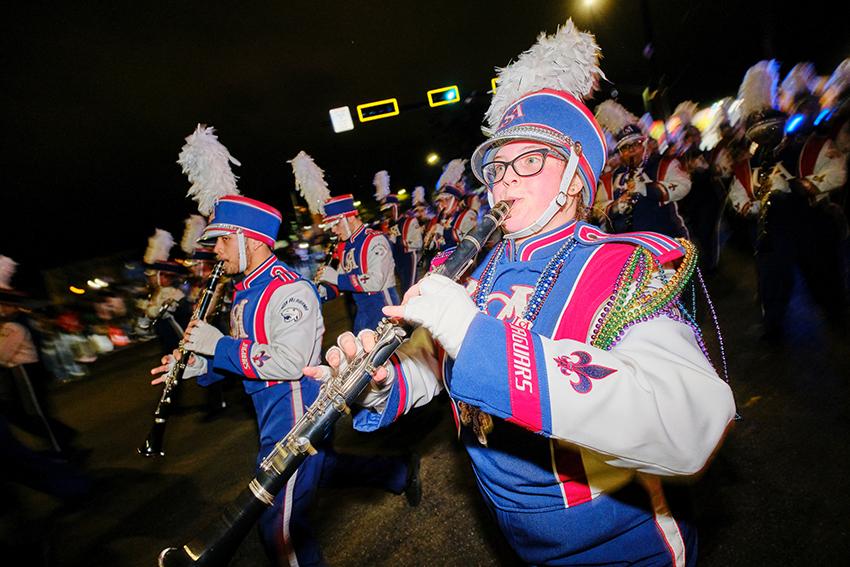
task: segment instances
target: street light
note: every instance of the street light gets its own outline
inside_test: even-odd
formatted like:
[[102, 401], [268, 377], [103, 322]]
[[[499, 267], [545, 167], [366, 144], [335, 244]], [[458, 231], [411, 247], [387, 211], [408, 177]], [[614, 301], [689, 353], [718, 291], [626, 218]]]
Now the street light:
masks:
[[407, 194], [407, 190], [404, 188], [402, 188], [398, 190], [397, 195], [399, 196], [403, 196]]
[[439, 162], [440, 158], [440, 157], [437, 153], [433, 152], [430, 152], [426, 157], [426, 163], [429, 165], [435, 165]]

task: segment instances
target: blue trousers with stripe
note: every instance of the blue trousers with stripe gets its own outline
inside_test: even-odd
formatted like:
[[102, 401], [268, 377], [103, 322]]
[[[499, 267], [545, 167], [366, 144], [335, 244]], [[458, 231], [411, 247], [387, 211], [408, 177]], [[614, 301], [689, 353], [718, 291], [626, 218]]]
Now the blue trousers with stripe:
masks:
[[[396, 457], [348, 455], [335, 453], [328, 438], [323, 446], [317, 447], [318, 453], [307, 458], [282, 490], [276, 495], [273, 505], [264, 512], [259, 521], [260, 536], [269, 559], [272, 565], [324, 565], [322, 555], [308, 520], [308, 512], [319, 487], [346, 487], [359, 486], [376, 488], [397, 494], [402, 494], [407, 482], [407, 466], [405, 458]], [[251, 395], [257, 415], [260, 432], [260, 449], [257, 459], [257, 466], [271, 452], [277, 442], [287, 434], [294, 423], [291, 390], [285, 383], [262, 390]], [[312, 388], [302, 388], [305, 404], [311, 403], [316, 395]], [[305, 379], [301, 384], [308, 385]]]
[[[673, 554], [664, 536], [656, 523], [648, 495], [641, 486], [634, 483], [610, 495], [603, 495], [575, 507], [546, 511], [510, 512], [495, 508], [489, 499], [485, 498], [508, 542], [524, 562], [533, 565], [568, 565], [667, 566], [675, 564]], [[673, 499], [667, 498], [686, 550], [686, 564], [675, 567], [688, 567], [696, 565], [697, 549], [697, 534], [690, 522], [682, 518], [688, 514], [673, 504]]]
[[375, 329], [380, 321], [383, 317], [382, 308], [388, 305], [398, 305], [399, 299], [395, 287], [393, 287], [381, 292], [363, 293], [354, 293], [353, 295], [357, 309], [354, 322], [354, 330], [355, 335], [365, 329]]

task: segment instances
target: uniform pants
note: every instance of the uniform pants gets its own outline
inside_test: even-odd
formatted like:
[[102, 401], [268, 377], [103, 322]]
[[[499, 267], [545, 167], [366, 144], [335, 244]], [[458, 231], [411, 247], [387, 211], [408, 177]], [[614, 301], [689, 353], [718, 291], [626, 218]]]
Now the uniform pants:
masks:
[[395, 286], [381, 292], [365, 293], [354, 293], [353, 296], [357, 307], [357, 311], [354, 321], [354, 335], [365, 329], [375, 329], [380, 321], [384, 316], [382, 312], [382, 307], [390, 305], [397, 305], [399, 301]]
[[696, 564], [697, 550], [697, 537], [695, 528], [682, 518], [689, 515], [685, 512], [671, 507], [666, 498], [657, 494], [661, 484], [654, 480], [656, 493], [653, 497], [646, 487], [633, 483], [615, 493], [603, 495], [575, 507], [544, 511], [511, 512], [498, 509], [486, 498], [508, 542], [524, 562], [533, 565], [627, 565], [688, 567]]
[[398, 290], [398, 295], [403, 296], [406, 291], [415, 284], [419, 255], [417, 251], [399, 254], [396, 263], [396, 268], [400, 286]]
[[[259, 532], [271, 565], [323, 565], [323, 558], [309, 522], [309, 510], [319, 487], [350, 487], [357, 486], [377, 488], [397, 494], [402, 493], [406, 486], [408, 473], [406, 459], [399, 457], [367, 456], [338, 454], [331, 447], [329, 438], [318, 450], [317, 454], [307, 458], [274, 499], [274, 504], [264, 512], [259, 521]], [[283, 384], [254, 393], [251, 397], [257, 411], [261, 445], [257, 460], [257, 466], [272, 451], [276, 442], [285, 437], [296, 420], [304, 410], [303, 404], [295, 408], [289, 385]]]

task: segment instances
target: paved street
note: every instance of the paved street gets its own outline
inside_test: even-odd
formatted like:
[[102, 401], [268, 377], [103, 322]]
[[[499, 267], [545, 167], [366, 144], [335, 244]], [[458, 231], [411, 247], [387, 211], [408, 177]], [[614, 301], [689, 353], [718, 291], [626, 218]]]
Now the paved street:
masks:
[[[721, 273], [709, 282], [723, 327], [731, 379], [743, 420], [737, 423], [707, 473], [694, 488], [701, 532], [701, 565], [843, 565], [850, 553], [847, 512], [850, 501], [850, 424], [849, 413], [850, 345], [825, 328], [806, 295], [798, 290], [790, 316], [794, 323], [789, 341], [780, 349], [761, 343], [752, 259], [734, 249], [725, 251]], [[229, 407], [211, 421], [203, 417], [204, 392], [192, 383], [185, 384], [181, 413], [169, 420], [165, 459], [144, 459], [135, 452], [148, 430], [159, 389], [148, 385], [147, 370], [156, 360], [156, 344], [148, 343], [99, 359], [90, 378], [52, 390], [56, 415], [80, 431], [80, 444], [93, 450], [83, 466], [95, 483], [92, 495], [82, 505], [68, 505], [27, 489], [15, 488], [25, 522], [18, 526], [23, 537], [36, 532], [49, 544], [46, 561], [55, 566], [153, 566], [161, 548], [183, 542], [211, 519], [252, 479], [257, 440], [254, 421], [241, 385], [233, 383], [225, 392]], [[368, 435], [353, 432], [348, 419], [337, 423], [337, 451], [401, 453], [412, 447], [422, 455], [423, 501], [418, 508], [408, 508], [404, 498], [364, 489], [322, 491], [315, 513], [315, 527], [330, 565], [511, 565], [515, 563], [480, 500], [466, 455], [457, 445], [448, 406], [437, 402], [385, 431]], [[250, 534], [231, 564], [236, 567], [266, 564], [255, 532]], [[327, 342], [348, 324], [339, 301], [326, 305]], [[20, 565], [45, 565], [37, 556]], [[705, 323], [706, 336], [714, 336]]]

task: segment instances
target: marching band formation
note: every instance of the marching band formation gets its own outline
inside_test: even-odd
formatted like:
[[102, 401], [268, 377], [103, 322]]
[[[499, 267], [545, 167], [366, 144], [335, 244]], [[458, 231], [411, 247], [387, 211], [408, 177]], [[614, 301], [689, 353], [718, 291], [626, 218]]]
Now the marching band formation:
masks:
[[[634, 114], [613, 99], [589, 106], [600, 75], [601, 50], [592, 36], [568, 22], [503, 68], [485, 121], [486, 138], [469, 158], [449, 161], [434, 188], [431, 207], [423, 187], [417, 187], [405, 212], [385, 170], [374, 175], [375, 195], [381, 218], [365, 223], [351, 193], [332, 196], [321, 169], [304, 151], [291, 160], [296, 188], [321, 227], [333, 235], [324, 261], [310, 279], [274, 255], [282, 216], [274, 206], [239, 194], [230, 165], [238, 164], [209, 127], [198, 126], [179, 155], [200, 213], [189, 218], [181, 246], [189, 262], [178, 263], [169, 257], [175, 239], [158, 228], [144, 257], [151, 293], [141, 306], [145, 326], [155, 321], [164, 356], [151, 384], [166, 384], [161, 403], [184, 378], [212, 388], [228, 376], [241, 380], [256, 412], [259, 434], [258, 479], [275, 477], [282, 486], [253, 481], [246, 494], [262, 504], [257, 524], [271, 564], [316, 565], [324, 561], [307, 516], [317, 491], [328, 486], [369, 486], [404, 496], [413, 507], [421, 500], [418, 454], [391, 457], [342, 455], [331, 449], [332, 426], [310, 436], [291, 433], [320, 415], [318, 407], [353, 413], [354, 428], [368, 433], [393, 423], [445, 391], [482, 496], [511, 547], [529, 565], [607, 564], [694, 565], [698, 539], [683, 486], [667, 480], [692, 477], [705, 469], [737, 415], [722, 353], [709, 352], [692, 298], [698, 292], [710, 306], [703, 277], [717, 271], [730, 206], [738, 216], [733, 225], [753, 247], [766, 340], [781, 341], [795, 272], [799, 270], [828, 321], [840, 330], [846, 327], [847, 160], [850, 153], [850, 58], [828, 78], [817, 77], [811, 64], [796, 65], [781, 83], [776, 61], [760, 61], [746, 73], [738, 94], [701, 111], [691, 101], [681, 103], [668, 120]], [[345, 295], [353, 302], [353, 325], [323, 357], [323, 303]], [[226, 564], [229, 559], [217, 540], [206, 540], [202, 552], [190, 545], [162, 552], [160, 565]], [[410, 334], [387, 347], [386, 332], [405, 323]], [[355, 389], [340, 378], [359, 372], [368, 379]], [[158, 445], [139, 449], [146, 456], [163, 455], [161, 431]], [[237, 504], [232, 517], [244, 517], [253, 500]], [[464, 268], [449, 276], [439, 267], [447, 264]], [[234, 539], [230, 520], [218, 537]], [[200, 295], [214, 304], [192, 310]], [[163, 428], [167, 417], [157, 409], [154, 422]], [[489, 237], [499, 223], [502, 237], [496, 243]], [[297, 456], [296, 471], [280, 464]], [[220, 390], [210, 407], [223, 405]]]

